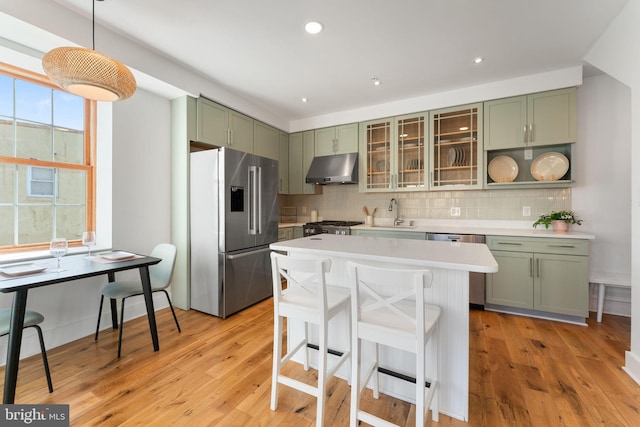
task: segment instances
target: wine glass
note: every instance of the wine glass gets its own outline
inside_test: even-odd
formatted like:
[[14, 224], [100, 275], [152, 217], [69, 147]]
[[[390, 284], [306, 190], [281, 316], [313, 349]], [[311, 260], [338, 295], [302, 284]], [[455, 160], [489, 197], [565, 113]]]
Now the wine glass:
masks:
[[60, 258], [67, 254], [68, 248], [68, 241], [64, 238], [54, 238], [50, 243], [50, 254], [57, 259], [57, 267], [53, 272], [61, 272], [66, 270], [61, 268], [60, 262]]
[[96, 240], [95, 231], [85, 231], [87, 232], [83, 232], [82, 239], [82, 245], [87, 247], [88, 251], [88, 254], [86, 258], [90, 258], [91, 256], [91, 248], [96, 245]]

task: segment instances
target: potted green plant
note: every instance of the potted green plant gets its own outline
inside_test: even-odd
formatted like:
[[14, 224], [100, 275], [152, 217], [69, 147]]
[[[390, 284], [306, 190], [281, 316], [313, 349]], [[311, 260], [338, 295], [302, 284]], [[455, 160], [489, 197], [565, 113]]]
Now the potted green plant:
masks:
[[560, 210], [562, 211], [554, 211], [540, 215], [540, 216], [533, 226], [535, 228], [539, 225], [544, 225], [547, 230], [550, 224], [555, 232], [566, 232], [570, 224], [574, 224], [581, 225], [582, 220], [578, 219], [574, 211]]

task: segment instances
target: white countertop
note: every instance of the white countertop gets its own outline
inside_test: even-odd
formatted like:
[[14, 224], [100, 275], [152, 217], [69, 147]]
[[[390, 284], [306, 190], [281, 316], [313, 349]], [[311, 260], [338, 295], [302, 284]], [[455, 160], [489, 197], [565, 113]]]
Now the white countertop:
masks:
[[305, 226], [303, 225], [307, 223], [305, 222], [287, 223], [280, 222], [278, 225], [278, 228], [283, 228], [301, 226], [299, 227]]
[[350, 228], [353, 230], [379, 230], [402, 231], [429, 233], [491, 235], [525, 237], [564, 238], [584, 239], [593, 240], [595, 236], [585, 233], [576, 230], [578, 226], [571, 226], [573, 227], [570, 231], [562, 233], [557, 233], [550, 229], [548, 230], [541, 226], [537, 228], [532, 228], [532, 222], [510, 221], [456, 221], [436, 220], [432, 221], [426, 220], [413, 220], [414, 226], [408, 226], [409, 220], [407, 220], [399, 227], [392, 226], [392, 219], [384, 219], [378, 220], [377, 217], [373, 226], [359, 225]]
[[341, 236], [324, 234], [274, 243], [270, 245], [270, 249], [289, 252], [301, 252], [329, 256], [334, 256], [378, 262], [400, 262], [404, 264], [447, 269], [489, 273], [498, 272], [498, 265], [493, 256], [486, 245], [480, 244], [401, 239], [363, 236]]

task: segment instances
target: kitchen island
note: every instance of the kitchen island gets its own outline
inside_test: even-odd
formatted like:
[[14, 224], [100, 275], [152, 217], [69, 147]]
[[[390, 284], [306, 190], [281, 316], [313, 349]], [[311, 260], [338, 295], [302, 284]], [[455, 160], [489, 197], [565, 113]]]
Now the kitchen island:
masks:
[[[331, 270], [328, 274], [328, 284], [348, 287], [346, 262], [352, 261], [379, 266], [414, 268], [427, 268], [433, 271], [433, 286], [428, 292], [427, 302], [441, 306], [439, 355], [440, 375], [440, 413], [462, 420], [468, 421], [469, 360], [469, 272], [492, 273], [498, 271], [498, 265], [486, 245], [480, 244], [415, 240], [359, 236], [316, 235], [304, 238], [270, 244], [271, 249], [295, 255], [313, 255], [331, 258]], [[410, 354], [388, 349], [380, 353], [380, 364], [386, 369], [411, 376], [415, 374], [415, 358]], [[410, 402], [414, 401], [414, 388], [412, 384], [392, 376], [382, 375], [381, 392]], [[347, 334], [343, 332], [348, 325], [346, 316], [336, 318], [336, 323], [330, 325], [329, 348], [347, 348]], [[288, 342], [296, 341], [302, 334], [302, 327], [294, 322], [288, 322]], [[348, 378], [347, 366], [337, 372], [341, 378]], [[367, 354], [367, 348], [363, 347], [363, 354]]]

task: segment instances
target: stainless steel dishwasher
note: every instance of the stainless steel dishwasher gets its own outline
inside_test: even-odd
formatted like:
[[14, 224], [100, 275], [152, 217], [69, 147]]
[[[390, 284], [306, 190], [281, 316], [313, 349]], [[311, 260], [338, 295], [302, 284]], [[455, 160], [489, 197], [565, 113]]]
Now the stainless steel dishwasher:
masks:
[[[485, 273], [470, 272], [469, 283], [469, 301], [472, 308], [484, 309], [485, 299]], [[427, 233], [426, 240], [474, 243], [485, 243], [485, 235], [456, 234], [441, 233]]]

